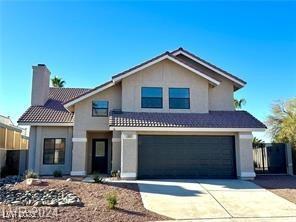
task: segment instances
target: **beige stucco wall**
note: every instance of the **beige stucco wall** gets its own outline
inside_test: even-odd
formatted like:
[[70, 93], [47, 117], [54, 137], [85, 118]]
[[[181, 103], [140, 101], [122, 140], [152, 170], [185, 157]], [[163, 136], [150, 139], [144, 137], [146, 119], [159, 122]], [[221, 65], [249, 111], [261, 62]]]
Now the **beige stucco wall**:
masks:
[[236, 148], [238, 153], [237, 158], [237, 165], [239, 166], [238, 177], [242, 179], [253, 179], [255, 176], [253, 158], [252, 137], [253, 139], [253, 137], [251, 132], [247, 133], [238, 133], [238, 136], [236, 144]]
[[87, 130], [92, 131], [99, 130], [103, 131], [104, 130], [109, 130], [109, 117], [92, 117], [92, 100], [105, 100], [109, 101], [109, 111], [116, 109], [121, 109], [121, 84], [118, 84], [105, 90], [80, 102], [75, 105], [75, 117], [73, 133], [75, 137], [81, 138], [86, 136], [85, 134]]
[[126, 179], [134, 179], [137, 177], [138, 157], [138, 142], [137, 133], [135, 132], [122, 132], [121, 137], [121, 178]]
[[[88, 140], [92, 138], [87, 137], [87, 132], [95, 131], [99, 131], [103, 132], [109, 131], [109, 117], [92, 117], [92, 100], [107, 100], [109, 103], [109, 111], [116, 109], [121, 109], [121, 84], [118, 84], [112, 87], [111, 87], [76, 104], [75, 105], [75, 117], [73, 131], [73, 136], [74, 140], [76, 140], [73, 144], [73, 159], [72, 170], [71, 175], [84, 175], [91, 171], [90, 167], [91, 162], [89, 149], [91, 141]], [[112, 168], [109, 166], [108, 171]], [[109, 145], [111, 147], [111, 141]], [[108, 153], [111, 155], [111, 152]]]
[[[204, 113], [208, 112], [208, 82], [207, 80], [176, 64], [168, 60], [163, 61], [158, 63], [136, 73], [122, 80], [122, 111], [148, 112], [191, 112]], [[153, 109], [141, 108], [141, 87], [163, 87], [163, 109]], [[169, 101], [168, 88], [173, 87], [190, 88], [190, 109], [169, 109]]]
[[72, 160], [72, 166], [71, 175], [74, 176], [82, 176], [87, 174], [87, 146], [86, 131], [84, 135], [84, 140], [82, 141], [73, 141]]
[[[36, 127], [31, 127], [30, 134], [29, 162], [28, 168], [33, 170], [41, 175], [51, 175], [55, 170], [59, 170], [64, 174], [70, 174], [71, 169], [72, 155], [72, 127], [43, 127], [40, 126]], [[43, 164], [43, 157], [44, 139], [47, 138], [65, 138], [66, 145], [65, 150], [65, 160], [64, 164], [57, 165], [55, 164], [51, 165], [47, 165]]]
[[183, 60], [195, 67], [198, 70], [216, 79], [221, 82], [218, 86], [214, 87], [210, 87], [209, 92], [209, 110], [234, 110], [233, 99], [234, 85], [235, 84], [226, 78], [216, 73], [210, 69], [198, 63], [193, 61], [185, 56], [181, 54], [177, 56]]
[[216, 111], [222, 111], [220, 110], [227, 111], [232, 111], [234, 110], [233, 95], [233, 84], [229, 81], [225, 79], [222, 79], [220, 85], [219, 85], [215, 87], [209, 87], [209, 110]]
[[121, 132], [119, 131], [113, 131], [112, 144], [112, 171], [116, 171], [120, 170], [121, 166]]

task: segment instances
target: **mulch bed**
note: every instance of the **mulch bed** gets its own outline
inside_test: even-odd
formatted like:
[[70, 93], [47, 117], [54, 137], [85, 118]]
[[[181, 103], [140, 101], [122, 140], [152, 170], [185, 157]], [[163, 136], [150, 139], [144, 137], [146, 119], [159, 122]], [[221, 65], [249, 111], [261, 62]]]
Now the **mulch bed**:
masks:
[[[16, 185], [12, 188], [21, 190], [34, 189], [52, 189], [50, 188], [59, 189], [66, 189], [72, 192], [82, 199], [83, 206], [52, 207], [47, 207], [51, 210], [47, 212], [51, 218], [36, 218], [33, 220], [52, 221], [127, 221], [152, 221], [170, 219], [146, 210], [143, 206], [140, 194], [138, 190], [138, 185], [134, 183], [117, 183], [95, 184], [85, 183], [78, 181], [67, 182], [64, 180], [48, 179], [48, 186], [39, 186], [29, 187], [23, 182]], [[106, 197], [109, 192], [116, 193], [118, 198], [118, 204], [114, 210], [108, 209], [107, 204]], [[7, 212], [11, 210], [16, 210], [18, 206], [11, 206], [0, 204], [0, 220], [3, 219], [3, 212]], [[32, 218], [23, 218], [18, 221], [32, 221]], [[33, 207], [28, 206], [20, 208], [28, 210], [33, 210]], [[43, 207], [37, 207], [38, 210]], [[36, 210], [35, 206], [34, 210]]]
[[265, 188], [279, 196], [280, 196], [296, 204], [296, 177], [294, 176], [257, 176], [254, 182], [260, 186], [264, 187]]

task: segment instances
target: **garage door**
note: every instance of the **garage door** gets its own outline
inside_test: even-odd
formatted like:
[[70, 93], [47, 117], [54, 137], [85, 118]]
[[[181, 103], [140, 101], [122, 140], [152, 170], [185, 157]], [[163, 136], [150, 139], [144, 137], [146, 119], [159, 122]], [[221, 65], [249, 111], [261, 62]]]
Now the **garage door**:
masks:
[[221, 178], [234, 178], [236, 174], [234, 146], [234, 137], [230, 136], [167, 136], [143, 135], [138, 137], [138, 178]]

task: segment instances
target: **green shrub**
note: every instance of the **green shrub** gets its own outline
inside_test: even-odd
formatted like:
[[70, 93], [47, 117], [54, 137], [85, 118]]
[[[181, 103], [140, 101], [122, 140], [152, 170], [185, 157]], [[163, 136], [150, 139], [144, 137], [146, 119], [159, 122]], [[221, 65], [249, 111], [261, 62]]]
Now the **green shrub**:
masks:
[[39, 177], [37, 173], [36, 173], [32, 170], [27, 170], [25, 173], [25, 179], [34, 178], [38, 178]]
[[60, 170], [56, 170], [53, 172], [53, 176], [56, 177], [62, 177], [62, 172]]
[[114, 209], [116, 206], [118, 202], [117, 199], [117, 195], [114, 193], [108, 193], [106, 198], [109, 210], [110, 209]]
[[97, 183], [103, 183], [104, 181], [103, 182], [103, 177], [101, 177], [98, 175], [94, 175], [93, 178], [96, 184]]
[[120, 171], [119, 170], [117, 171], [111, 171], [111, 176], [114, 177], [120, 178]]

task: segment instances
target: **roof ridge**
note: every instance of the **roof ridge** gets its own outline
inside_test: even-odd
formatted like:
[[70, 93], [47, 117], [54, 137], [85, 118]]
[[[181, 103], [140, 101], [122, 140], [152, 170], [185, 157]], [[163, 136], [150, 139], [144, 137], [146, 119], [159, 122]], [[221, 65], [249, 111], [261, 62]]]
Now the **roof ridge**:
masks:
[[93, 88], [86, 88], [82, 87], [84, 88], [78, 87], [48, 87], [51, 89], [81, 89], [90, 90]]

